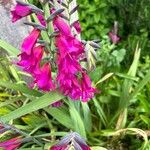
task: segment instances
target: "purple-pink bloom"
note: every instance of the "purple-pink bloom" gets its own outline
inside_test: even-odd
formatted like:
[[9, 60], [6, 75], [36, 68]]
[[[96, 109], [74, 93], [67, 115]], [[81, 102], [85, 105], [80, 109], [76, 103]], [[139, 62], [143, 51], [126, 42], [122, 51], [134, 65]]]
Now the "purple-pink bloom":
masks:
[[63, 105], [63, 101], [62, 100], [58, 100], [60, 101], [57, 101], [51, 104], [52, 107], [59, 107]]
[[84, 72], [82, 74], [81, 84], [82, 92], [82, 97], [81, 98], [83, 102], [86, 102], [90, 99], [94, 97], [94, 93], [95, 93], [98, 91], [94, 88], [93, 88], [91, 84], [92, 84], [92, 83], [88, 75]]
[[62, 145], [64, 146], [53, 146], [48, 150], [67, 150], [68, 148], [68, 146], [66, 145]]
[[55, 43], [57, 48], [59, 49], [59, 52], [62, 57], [66, 57], [64, 56], [68, 53], [72, 56], [74, 56], [78, 59], [83, 52], [84, 52], [84, 48], [83, 45], [79, 40], [72, 36], [68, 36], [66, 37], [65, 35], [61, 34], [60, 35], [56, 37], [56, 43]]
[[81, 34], [81, 27], [79, 21], [75, 21], [73, 24], [73, 26], [79, 34], [80, 32]]
[[79, 134], [75, 132], [72, 132], [70, 133], [61, 139], [58, 143], [58, 144], [55, 145], [50, 148], [49, 150], [67, 150], [71, 149], [80, 150], [91, 150], [89, 146], [87, 145], [85, 141]]
[[60, 17], [58, 16], [54, 18], [53, 22], [54, 26], [56, 26], [59, 31], [64, 35], [66, 36], [70, 36], [71, 35], [71, 31], [70, 26]]
[[35, 73], [38, 69], [38, 67], [42, 58], [44, 50], [43, 51], [44, 47], [40, 45], [36, 47], [35, 47], [31, 50], [31, 54], [29, 56], [28, 54], [24, 52], [19, 55], [21, 58], [21, 59], [17, 64], [23, 68], [23, 70], [29, 73], [34, 74], [34, 71]]
[[[69, 25], [65, 23], [63, 19], [57, 16], [54, 21], [54, 24], [58, 29], [60, 33], [59, 34], [56, 38], [56, 40], [55, 44], [58, 49], [58, 58], [57, 56], [58, 72], [57, 79], [60, 89], [60, 91], [64, 93], [64, 95], [68, 96], [74, 100], [78, 100], [80, 99], [84, 102], [88, 101], [89, 99], [93, 97], [95, 92], [96, 92], [96, 89], [92, 88], [91, 85], [91, 81], [89, 77], [84, 73], [83, 73], [81, 65], [79, 64], [79, 60], [81, 56], [84, 52], [84, 48], [82, 43], [75, 37], [70, 33], [71, 31], [70, 27]], [[74, 25], [77, 31], [80, 32], [79, 23], [77, 22], [76, 21]], [[82, 79], [78, 78], [77, 74], [82, 74]]]
[[68, 146], [66, 145], [62, 145], [64, 146], [53, 146], [48, 150], [67, 150]]
[[75, 74], [79, 71], [81, 71], [81, 67], [77, 60], [74, 58], [70, 56], [72, 55], [68, 54], [64, 57], [58, 56], [58, 62], [57, 60], [58, 68], [61, 75], [61, 73], [68, 74]]
[[19, 147], [21, 143], [21, 141], [20, 137], [15, 137], [17, 138], [13, 138], [9, 140], [2, 142], [0, 142], [0, 148], [3, 148], [5, 150], [14, 150], [18, 148], [19, 148]]
[[31, 14], [32, 13], [32, 9], [28, 6], [23, 5], [19, 3], [17, 3], [15, 7], [11, 12], [12, 18], [12, 22], [15, 22], [23, 17], [24, 17]]
[[39, 38], [41, 31], [40, 30], [35, 28], [35, 30], [34, 28], [31, 32], [24, 40], [21, 47], [22, 52], [24, 52], [29, 55], [31, 54], [32, 49], [36, 43], [38, 38]]
[[[57, 16], [56, 18], [55, 16], [53, 23], [55, 27], [59, 30], [59, 34], [56, 38], [56, 42], [55, 44], [56, 46], [59, 50], [61, 57], [63, 53], [64, 57], [66, 54], [66, 53], [70, 53], [71, 56], [76, 55], [78, 59], [78, 57], [83, 53], [84, 53], [84, 48], [82, 43], [75, 37], [71, 34], [71, 28], [61, 17]], [[74, 24], [78, 24], [77, 22]]]
[[[76, 58], [73, 58], [73, 55], [72, 57], [69, 53], [65, 55], [65, 57], [58, 54], [57, 65], [58, 63], [58, 71], [57, 80], [59, 84], [60, 90], [60, 91], [64, 93], [64, 95], [69, 96], [73, 99], [76, 100], [80, 98], [81, 94], [81, 90], [79, 82], [76, 74], [78, 74], [82, 69], [79, 63]], [[63, 56], [63, 53], [62, 54]]]
[[39, 21], [41, 24], [42, 25], [45, 27], [46, 26], [46, 22], [43, 15], [41, 14], [37, 14], [37, 17]]
[[64, 95], [69, 96], [74, 100], [76, 100], [80, 99], [81, 93], [81, 88], [78, 80], [76, 75], [72, 74], [65, 74], [61, 73], [63, 74], [59, 74], [57, 78], [59, 84], [60, 90], [60, 91], [64, 93]]
[[113, 33], [114, 32], [109, 32], [109, 36], [113, 44], [117, 44], [120, 40], [120, 37]]
[[34, 74], [35, 82], [40, 90], [47, 91], [53, 90], [55, 89], [55, 85], [52, 80], [51, 71], [50, 63], [47, 63], [43, 65], [41, 69], [40, 67], [38, 72]]

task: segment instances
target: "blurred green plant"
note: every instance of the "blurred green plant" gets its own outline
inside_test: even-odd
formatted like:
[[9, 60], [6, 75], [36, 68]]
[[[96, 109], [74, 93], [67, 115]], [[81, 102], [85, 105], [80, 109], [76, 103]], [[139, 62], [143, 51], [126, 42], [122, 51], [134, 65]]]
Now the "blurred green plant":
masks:
[[[87, 0], [81, 1], [83, 0], [78, 0], [78, 1], [80, 8], [80, 20], [83, 32], [83, 35], [82, 35], [85, 39], [100, 38], [101, 38], [109, 33], [113, 27], [114, 21], [118, 21], [119, 27], [119, 35], [121, 38], [121, 40], [118, 46], [120, 48], [124, 48], [128, 50], [127, 52], [127, 56], [124, 62], [128, 67], [129, 65], [128, 63], [130, 59], [131, 59], [134, 52], [134, 48], [136, 47], [136, 43], [139, 42], [139, 45], [142, 50], [142, 55], [150, 54], [150, 38], [149, 40], [150, 34], [150, 19], [149, 21], [150, 15], [150, 0], [92, 0], [94, 1]], [[84, 32], [85, 31], [90, 31], [88, 32]]]

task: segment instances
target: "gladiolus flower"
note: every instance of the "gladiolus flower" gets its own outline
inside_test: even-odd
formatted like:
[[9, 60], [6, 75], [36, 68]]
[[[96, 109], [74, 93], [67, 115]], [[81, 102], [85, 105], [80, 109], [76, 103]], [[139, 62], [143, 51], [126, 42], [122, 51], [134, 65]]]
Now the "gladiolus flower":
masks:
[[42, 25], [45, 27], [46, 26], [46, 22], [43, 15], [39, 14], [38, 13], [37, 17], [41, 24]]
[[52, 107], [59, 107], [63, 105], [63, 101], [62, 100], [58, 100], [60, 101], [57, 101], [51, 104]]
[[118, 22], [116, 21], [115, 20], [113, 28], [111, 32], [109, 32], [109, 37], [111, 40], [113, 44], [117, 44], [120, 40], [120, 37], [117, 35], [118, 31]]
[[62, 145], [64, 146], [54, 146], [49, 149], [51, 150], [68, 150], [68, 149], [67, 145]]
[[35, 80], [35, 82], [40, 90], [47, 91], [49, 91], [55, 89], [55, 86], [53, 82], [52, 83], [51, 70], [50, 65], [51, 64], [47, 63], [43, 65], [42, 68], [39, 69], [39, 73], [38, 71], [34, 76]]
[[119, 37], [115, 34], [113, 32], [109, 32], [109, 36], [113, 44], [117, 44], [120, 40], [120, 37]]
[[12, 22], [15, 22], [23, 17], [24, 17], [31, 14], [32, 12], [32, 10], [29, 6], [20, 4], [21, 3], [17, 3], [14, 9], [14, 10], [11, 11], [12, 18]]
[[74, 56], [78, 59], [80, 55], [84, 52], [84, 48], [82, 43], [74, 37], [72, 36], [67, 37], [61, 34], [62, 35], [57, 36], [56, 39], [56, 45], [59, 50], [60, 55], [63, 57], [66, 57], [64, 56], [68, 53], [72, 56]]
[[31, 55], [29, 55], [24, 52], [20, 54], [21, 58], [21, 59], [17, 64], [22, 67], [23, 67], [23, 70], [29, 73], [35, 74], [33, 73], [39, 68], [37, 68], [40, 63], [40, 61], [41, 61], [44, 50], [42, 49], [45, 47], [41, 46], [36, 46], [38, 47], [34, 47], [31, 51]]
[[75, 74], [79, 71], [81, 70], [81, 66], [80, 65], [76, 59], [71, 57], [68, 53], [66, 56], [67, 57], [61, 58], [61, 56], [59, 56], [58, 61], [58, 65], [60, 66], [58, 66], [60, 74], [62, 73], [67, 74]]
[[24, 52], [29, 55], [31, 54], [31, 51], [34, 46], [36, 43], [38, 38], [39, 38], [41, 31], [38, 29], [33, 29], [31, 32], [24, 40], [21, 47], [22, 48], [22, 52]]
[[78, 56], [82, 53], [84, 52], [84, 48], [82, 43], [75, 37], [71, 34], [71, 29], [69, 25], [60, 17], [56, 16], [58, 17], [55, 17], [53, 22], [54, 24], [54, 26], [56, 26], [60, 33], [59, 36], [56, 37], [56, 45], [58, 48], [60, 53], [64, 54], [69, 53], [72, 55], [77, 55], [75, 56], [79, 55]]
[[20, 138], [16, 137], [18, 138], [15, 138], [8, 140], [4, 142], [0, 142], [0, 148], [3, 148], [5, 150], [14, 150], [18, 148], [19, 148], [19, 147], [21, 143]]
[[71, 97], [71, 98], [75, 100], [80, 98], [81, 94], [81, 90], [76, 74], [82, 70], [81, 66], [80, 65], [76, 59], [71, 57], [68, 53], [63, 59], [61, 56], [58, 56], [58, 63], [57, 61], [58, 67], [58, 71], [57, 80], [58, 82], [60, 87], [60, 91], [62, 91], [67, 97], [67, 95]]
[[75, 21], [73, 24], [73, 26], [79, 34], [80, 32], [81, 34], [81, 27], [79, 21]]
[[61, 139], [59, 143], [51, 147], [49, 150], [68, 150], [72, 148], [76, 150], [91, 150], [89, 146], [88, 146], [83, 138], [81, 138], [81, 137], [78, 133], [74, 132], [73, 132], [69, 134], [68, 135]]
[[62, 34], [66, 36], [70, 36], [71, 34], [71, 30], [68, 24], [60, 17], [55, 17], [53, 21], [54, 24]]
[[91, 86], [92, 83], [88, 75], [84, 72], [82, 74], [81, 84], [82, 92], [82, 98], [81, 98], [83, 102], [86, 102], [90, 99], [94, 97], [94, 93], [98, 92], [97, 91], [96, 89]]
[[80, 99], [81, 94], [81, 90], [80, 85], [76, 76], [72, 74], [60, 74], [57, 78], [60, 88], [60, 92], [61, 91], [65, 94], [63, 95], [70, 96], [73, 100], [77, 100]]
[[[83, 73], [81, 65], [79, 63], [79, 59], [81, 55], [82, 55], [84, 51], [83, 44], [70, 33], [71, 30], [69, 25], [65, 23], [63, 19], [59, 17], [56, 17], [54, 21], [54, 24], [58, 29], [60, 33], [56, 38], [56, 42], [55, 44], [58, 49], [58, 55], [57, 59], [58, 69], [57, 81], [58, 81], [60, 88], [60, 92], [61, 90], [64, 94], [64, 95], [68, 96], [74, 100], [78, 100], [80, 99], [84, 102], [88, 101], [88, 100], [94, 96], [94, 94], [96, 91], [95, 89], [91, 87], [91, 81], [89, 77], [84, 73]], [[83, 76], [80, 84], [80, 79], [78, 79], [77, 74], [82, 74]], [[77, 21], [76, 24], [73, 24], [77, 27], [79, 27], [79, 25]]]

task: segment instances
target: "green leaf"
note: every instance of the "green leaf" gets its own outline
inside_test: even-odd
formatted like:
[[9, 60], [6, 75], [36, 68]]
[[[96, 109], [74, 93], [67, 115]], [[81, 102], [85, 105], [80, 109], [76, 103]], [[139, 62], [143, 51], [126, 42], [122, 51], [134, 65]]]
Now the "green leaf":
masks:
[[46, 94], [27, 104], [11, 112], [6, 115], [1, 117], [0, 120], [3, 122], [7, 122], [13, 119], [15, 119], [27, 114], [28, 114], [35, 111], [46, 107], [59, 100], [63, 98], [64, 96], [60, 94], [60, 93], [56, 91], [52, 91], [52, 92]]
[[103, 110], [101, 106], [95, 98], [93, 98], [93, 101], [97, 112], [99, 116], [101, 121], [102, 121], [105, 126], [107, 126], [108, 120], [107, 122], [107, 118], [104, 111]]
[[81, 106], [82, 104], [83, 113], [83, 117], [84, 125], [86, 129], [87, 132], [90, 132], [92, 128], [92, 121], [91, 112], [87, 103], [83, 103], [82, 101]]
[[86, 139], [86, 133], [84, 124], [79, 112], [77, 110], [74, 105], [74, 102], [70, 101], [69, 102], [69, 109], [72, 121], [76, 132], [77, 132], [83, 137]]
[[96, 85], [102, 82], [103, 82], [112, 76], [114, 73], [109, 73], [107, 74], [96, 83]]
[[93, 146], [95, 147], [91, 147], [91, 150], [108, 150], [106, 148], [97, 146]]
[[137, 42], [137, 46], [134, 54], [134, 58], [132, 63], [128, 72], [128, 75], [135, 77], [137, 72], [139, 62], [141, 51], [140, 47], [139, 49], [139, 45]]
[[149, 117], [142, 115], [140, 115], [140, 118], [149, 126], [150, 125], [150, 121]]
[[125, 49], [120, 49], [122, 50], [114, 50], [112, 53], [112, 54], [116, 59], [117, 63], [123, 62], [121, 61], [123, 60], [126, 53]]
[[23, 116], [22, 119], [26, 124], [32, 127], [39, 127], [42, 123], [46, 123], [46, 122], [45, 118], [39, 115], [31, 114], [25, 116]]
[[122, 78], [129, 79], [134, 81], [138, 81], [138, 78], [137, 77], [133, 77], [133, 76], [121, 73], [118, 72], [114, 74]]
[[60, 108], [52, 108], [48, 109], [50, 108], [45, 108], [45, 112], [46, 110], [47, 112], [48, 113], [60, 123], [66, 127], [70, 129], [73, 129], [75, 127], [73, 126], [72, 125], [72, 119], [71, 121], [69, 113], [65, 112], [63, 108], [62, 107]]
[[22, 98], [26, 98], [23, 96], [16, 96], [18, 97], [14, 97], [10, 99], [5, 101], [6, 102], [1, 102], [0, 104], [0, 108], [6, 106], [7, 106], [14, 103], [14, 102], [24, 99]]
[[138, 94], [140, 90], [142, 90], [145, 85], [150, 81], [150, 69], [145, 76], [142, 81], [140, 81], [138, 85], [135, 89], [133, 93], [131, 94], [130, 99], [133, 99], [136, 95], [137, 97], [137, 93]]
[[13, 83], [8, 82], [0, 81], [0, 86], [10, 89], [18, 91], [25, 94], [34, 96], [38, 97], [43, 95], [43, 94], [35, 90], [31, 89], [29, 89], [26, 85]]
[[5, 41], [4, 41], [0, 39], [0, 47], [4, 49], [6, 51], [11, 55], [16, 56], [19, 54], [19, 50], [14, 47]]
[[[120, 99], [119, 107], [119, 111], [122, 110], [120, 111], [124, 111], [125, 107], [126, 109], [127, 107], [128, 106], [131, 99], [132, 99], [131, 96], [130, 91], [133, 84], [133, 81], [129, 80], [130, 79], [125, 79], [122, 85], [122, 89]], [[132, 63], [127, 74], [129, 76], [135, 77], [137, 72], [139, 62], [141, 51], [141, 50], [138, 45], [138, 42], [137, 45], [134, 55], [134, 58]]]

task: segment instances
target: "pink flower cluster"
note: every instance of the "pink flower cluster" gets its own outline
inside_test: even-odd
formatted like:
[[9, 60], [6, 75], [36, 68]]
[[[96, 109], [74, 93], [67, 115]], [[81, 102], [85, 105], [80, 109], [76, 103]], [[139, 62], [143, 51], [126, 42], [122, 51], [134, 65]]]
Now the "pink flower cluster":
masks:
[[34, 84], [36, 84], [40, 90], [46, 91], [50, 91], [51, 90], [55, 87], [53, 82], [52, 81], [51, 72], [50, 63], [45, 63], [41, 68], [41, 65], [40, 65], [44, 51], [44, 47], [36, 44], [38, 37], [39, 39], [40, 33], [41, 31], [38, 29], [33, 29], [29, 36], [28, 36], [25, 38], [21, 48], [22, 52], [19, 56], [21, 57], [20, 61], [17, 64], [23, 68], [23, 70], [29, 73], [33, 76], [34, 80]]
[[109, 32], [109, 36], [113, 44], [117, 44], [120, 40], [120, 37], [113, 32]]
[[[50, 63], [45, 63], [41, 68], [41, 63], [44, 51], [44, 46], [39, 45], [38, 46], [37, 41], [40, 37], [41, 31], [38, 29], [34, 28], [29, 35], [24, 40], [21, 47], [21, 54], [19, 55], [21, 59], [20, 60], [17, 64], [23, 68], [23, 70], [29, 73], [33, 76], [34, 80], [34, 82], [32, 86], [34, 86], [34, 84], [36, 84], [40, 90], [47, 91], [49, 91], [55, 88], [55, 86], [53, 82], [52, 81], [51, 72], [51, 68]], [[12, 17], [12, 22], [14, 22], [20, 19], [21, 18], [26, 16], [32, 13], [32, 8], [29, 6], [24, 5], [19, 3], [18, 2], [13, 11], [11, 11]], [[37, 16], [41, 24], [41, 25], [46, 26], [46, 23], [44, 19], [43, 15], [37, 13]]]
[[13, 138], [3, 142], [0, 142], [0, 149], [3, 148], [3, 150], [14, 150], [18, 148], [19, 148], [19, 147], [21, 143], [21, 139], [18, 137], [14, 138]]
[[96, 91], [96, 89], [92, 87], [91, 86], [91, 81], [89, 77], [86, 73], [82, 68], [79, 62], [79, 59], [84, 52], [84, 46], [76, 37], [72, 35], [70, 27], [62, 18], [58, 16], [53, 20], [54, 24], [57, 28], [59, 30], [59, 34], [56, 38], [56, 46], [58, 49], [57, 60], [58, 68], [58, 72], [57, 79], [59, 83], [60, 89], [65, 95], [69, 95], [72, 99], [76, 100], [80, 99], [84, 102], [85, 102], [94, 96], [94, 94]]
[[73, 132], [71, 133], [70, 133], [61, 139], [57, 144], [52, 146], [49, 150], [67, 150], [71, 149], [82, 150], [91, 150], [89, 146], [87, 145], [85, 141], [78, 133], [74, 132]]
[[112, 31], [108, 33], [110, 39], [113, 44], [116, 44], [120, 42], [120, 38], [117, 33], [118, 31], [118, 22], [116, 21], [115, 20], [114, 25]]
[[[44, 46], [37, 44], [37, 41], [40, 37], [41, 30], [34, 28], [30, 35], [25, 38], [21, 47], [22, 53], [19, 55], [21, 59], [17, 64], [22, 67], [24, 71], [30, 73], [34, 79], [33, 85], [37, 85], [40, 90], [47, 91], [53, 90], [56, 88], [56, 84], [62, 93], [67, 96], [74, 100], [82, 100], [84, 103], [93, 97], [96, 89], [92, 87], [90, 79], [86, 72], [81, 66], [79, 62], [80, 57], [84, 54], [84, 46], [81, 41], [80, 41], [71, 33], [71, 28], [60, 15], [56, 15], [53, 20], [54, 29], [59, 32], [55, 39], [55, 45], [58, 50], [57, 53], [57, 61], [56, 61], [58, 68], [58, 72], [55, 83], [52, 81], [51, 70], [51, 66], [49, 61], [42, 66], [40, 65], [41, 63], [44, 51]], [[30, 7], [19, 4], [17, 4], [15, 8], [12, 12], [12, 16], [13, 16], [12, 20], [13, 22], [32, 13], [32, 9]], [[46, 22], [44, 19], [43, 15], [36, 13], [41, 25], [46, 26]], [[77, 20], [73, 25], [79, 34], [81, 31], [80, 25]]]

